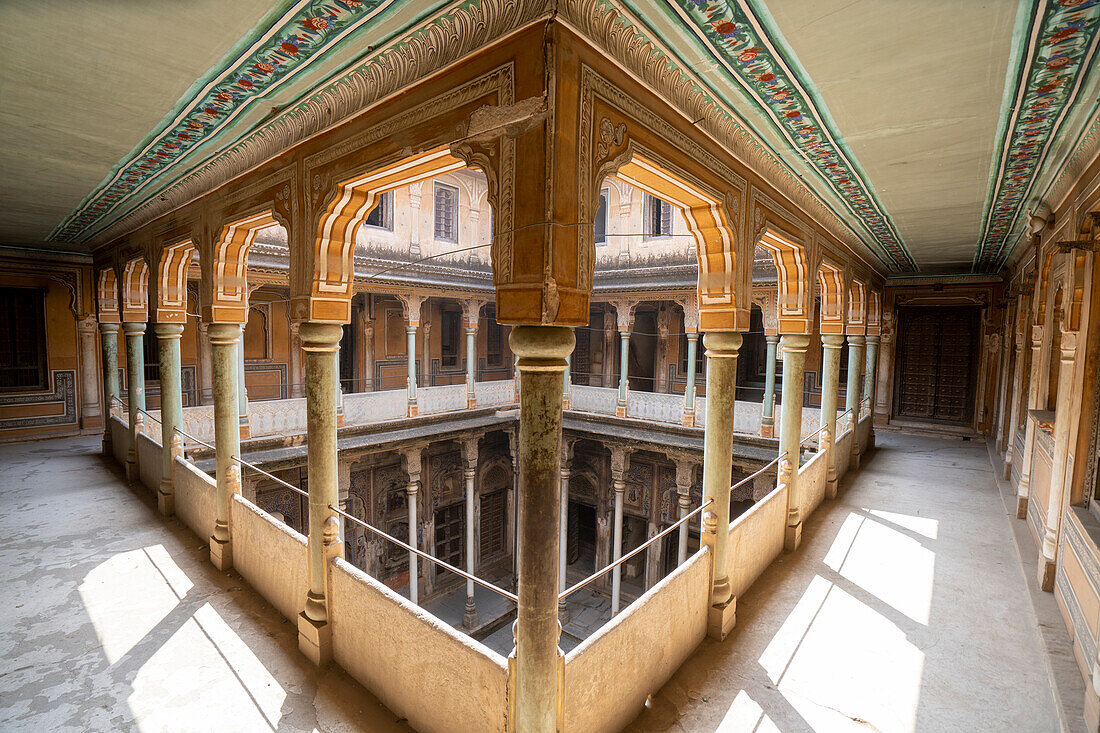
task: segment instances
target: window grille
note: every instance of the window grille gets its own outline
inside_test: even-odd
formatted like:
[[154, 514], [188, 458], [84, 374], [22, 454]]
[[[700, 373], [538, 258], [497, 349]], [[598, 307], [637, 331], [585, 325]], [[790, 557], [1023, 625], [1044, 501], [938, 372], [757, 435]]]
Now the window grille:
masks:
[[365, 223], [370, 226], [389, 230], [393, 231], [393, 192], [385, 192], [380, 195], [375, 206], [368, 215]]
[[672, 208], [669, 203], [647, 193], [645, 194], [644, 223], [645, 239], [667, 237], [672, 234]]
[[595, 215], [594, 228], [594, 240], [596, 244], [606, 244], [606, 239], [608, 219], [607, 204], [607, 193], [601, 193], [599, 200], [599, 206]]
[[44, 313], [46, 291], [42, 289], [22, 288], [0, 288], [0, 391], [28, 391], [49, 389], [46, 350], [45, 318]]
[[435, 187], [434, 210], [434, 235], [436, 239], [453, 242], [457, 242], [457, 220], [458, 192], [457, 188], [436, 182]]

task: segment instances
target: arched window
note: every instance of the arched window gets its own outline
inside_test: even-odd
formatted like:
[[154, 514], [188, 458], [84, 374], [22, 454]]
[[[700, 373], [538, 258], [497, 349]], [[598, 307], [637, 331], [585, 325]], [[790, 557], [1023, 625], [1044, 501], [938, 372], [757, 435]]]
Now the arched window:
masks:
[[268, 315], [266, 309], [258, 306], [251, 306], [249, 310], [248, 319], [244, 331], [244, 359], [249, 360], [266, 360], [270, 358], [268, 347], [269, 341]]

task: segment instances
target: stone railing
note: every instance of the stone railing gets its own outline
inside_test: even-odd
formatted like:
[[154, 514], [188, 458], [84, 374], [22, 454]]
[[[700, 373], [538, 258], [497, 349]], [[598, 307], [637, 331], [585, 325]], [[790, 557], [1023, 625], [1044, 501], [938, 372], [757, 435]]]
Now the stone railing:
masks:
[[407, 410], [407, 393], [405, 389], [366, 392], [347, 394], [343, 395], [343, 403], [344, 425], [357, 425], [388, 420], [398, 419], [406, 416]]
[[618, 391], [614, 388], [594, 387], [579, 385], [571, 385], [571, 396], [570, 400], [571, 408], [575, 410], [600, 414], [616, 415], [616, 408]]
[[[439, 386], [418, 388], [417, 392], [418, 412], [423, 415], [457, 411], [466, 409], [466, 384], [454, 384]], [[345, 425], [347, 420], [345, 415]]]
[[677, 424], [681, 424], [682, 420], [684, 401], [684, 395], [635, 391], [628, 393], [628, 404], [627, 415], [632, 418]]
[[479, 382], [475, 384], [475, 394], [478, 408], [504, 406], [514, 404], [515, 398], [514, 380], [510, 379]]
[[306, 402], [305, 397], [281, 400], [272, 400], [249, 403], [249, 428], [251, 436], [261, 436], [300, 433], [306, 431]]

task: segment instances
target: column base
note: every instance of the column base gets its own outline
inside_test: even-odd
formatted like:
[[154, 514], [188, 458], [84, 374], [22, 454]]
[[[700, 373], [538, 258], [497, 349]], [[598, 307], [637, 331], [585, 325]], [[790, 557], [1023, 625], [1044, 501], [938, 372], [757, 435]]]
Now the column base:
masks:
[[571, 617], [566, 603], [564, 600], [560, 600], [558, 606], [558, 615], [560, 624], [564, 625], [569, 622]]
[[826, 499], [831, 500], [836, 499], [838, 492], [838, 480], [834, 477], [827, 478], [825, 493]]
[[474, 603], [468, 598], [463, 619], [463, 627], [470, 630], [474, 629], [480, 624]]
[[627, 405], [622, 403], [617, 403], [616, 408], [616, 417], [620, 417], [623, 418], [627, 417]]
[[1038, 582], [1041, 589], [1046, 592], [1052, 592], [1054, 588], [1054, 584], [1056, 567], [1056, 561], [1052, 560], [1040, 555], [1038, 564], [1037, 575]]
[[765, 422], [762, 419], [760, 430], [760, 435], [763, 437], [771, 438], [775, 437], [774, 432], [774, 425], [772, 421]]
[[345, 425], [343, 412], [339, 412], [336, 417], [336, 426], [339, 428]]
[[860, 468], [862, 452], [860, 451], [853, 451], [851, 455], [850, 464], [851, 468], [857, 470]]
[[708, 610], [707, 627], [707, 636], [717, 641], [723, 641], [734, 628], [736, 620], [736, 597], [732, 596], [725, 604], [711, 605]]
[[231, 569], [233, 565], [232, 560], [232, 545], [231, 540], [220, 540], [212, 536], [210, 539], [210, 556], [211, 562], [218, 570], [227, 571]]
[[1007, 481], [1011, 480], [1012, 460], [1010, 455], [1005, 457], [1006, 458], [1003, 464], [1002, 476], [1002, 480]]
[[563, 410], [567, 410], [571, 409], [571, 402], [569, 396], [563, 396], [562, 407]]
[[414, 417], [418, 416], [418, 409], [416, 401], [409, 401], [407, 405], [407, 417]]
[[128, 483], [132, 484], [139, 479], [139, 471], [135, 452], [134, 452], [132, 448], [127, 452], [125, 468], [125, 475]]
[[473, 397], [467, 394], [467, 400], [466, 404], [468, 409], [477, 409], [477, 404], [476, 397]]
[[317, 667], [323, 666], [332, 661], [333, 651], [331, 626], [327, 621], [319, 622], [309, 619], [303, 611], [298, 617], [298, 640], [299, 650]]
[[695, 427], [695, 415], [694, 411], [683, 410], [682, 419], [682, 425], [685, 427]]
[[171, 516], [174, 512], [174, 486], [171, 478], [162, 479], [158, 492], [158, 509], [163, 516]]
[[1017, 496], [1017, 503], [1016, 518], [1020, 520], [1026, 520], [1027, 516], [1028, 502], [1028, 497], [1024, 496]]
[[240, 439], [245, 440], [250, 439], [250, 426], [246, 423], [241, 423], [239, 431]]
[[101, 447], [102, 455], [106, 456], [110, 456], [113, 451], [113, 445], [112, 440], [105, 435], [101, 443]]
[[797, 525], [791, 526], [789, 525], [785, 527], [784, 542], [784, 549], [789, 552], [793, 552], [801, 545], [802, 523], [800, 520]]

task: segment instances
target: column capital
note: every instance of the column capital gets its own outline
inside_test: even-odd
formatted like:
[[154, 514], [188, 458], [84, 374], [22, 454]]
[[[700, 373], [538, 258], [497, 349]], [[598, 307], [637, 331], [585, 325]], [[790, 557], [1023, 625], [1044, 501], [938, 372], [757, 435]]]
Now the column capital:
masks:
[[738, 352], [743, 342], [743, 337], [741, 333], [736, 331], [711, 331], [704, 334], [703, 343], [708, 358], [737, 358]]
[[396, 296], [403, 306], [403, 314], [408, 327], [417, 327], [420, 323], [422, 305], [429, 297], [424, 295], [410, 294], [407, 295], [399, 294]]
[[560, 463], [563, 476], [570, 470], [570, 465], [574, 456], [575, 440], [568, 439], [563, 436], [561, 444], [561, 458]]
[[866, 338], [864, 335], [856, 334], [851, 334], [846, 337], [850, 346], [863, 346], [866, 342]]
[[617, 329], [621, 333], [632, 331], [635, 310], [639, 304], [639, 301], [619, 300], [610, 301], [616, 312]]
[[410, 478], [410, 482], [414, 483], [419, 481], [422, 468], [422, 456], [423, 446], [414, 446], [402, 450], [402, 462], [406, 472]]
[[877, 346], [881, 340], [881, 336], [869, 334], [865, 336], [865, 341], [867, 345], [873, 345]]
[[78, 331], [82, 334], [91, 334], [96, 332], [97, 328], [98, 322], [95, 316], [91, 314], [87, 314], [77, 320]]
[[689, 495], [691, 486], [694, 482], [694, 478], [696, 463], [686, 459], [675, 459], [675, 484], [678, 492], [682, 495]]
[[[611, 468], [613, 480], [616, 484], [622, 484], [625, 478], [625, 472], [629, 467], [629, 461], [632, 450], [624, 445], [612, 443], [608, 446], [611, 456]], [[623, 490], [616, 486], [617, 491]]]
[[236, 343], [240, 339], [242, 332], [241, 324], [235, 323], [208, 323], [207, 328], [209, 340], [212, 345], [231, 345]]
[[780, 342], [782, 350], [786, 353], [805, 353], [808, 348], [811, 336], [803, 334], [783, 334]]
[[513, 327], [509, 337], [509, 344], [513, 352], [519, 359], [519, 366], [526, 368], [549, 367], [554, 368], [564, 368], [566, 364], [565, 358], [572, 353], [575, 344], [575, 338], [572, 328], [557, 326], [532, 326], [521, 325]]
[[109, 334], [118, 333], [120, 324], [116, 323], [99, 322], [99, 329], [102, 334]]
[[466, 298], [460, 300], [467, 329], [472, 329], [476, 331], [480, 318], [480, 312], [486, 301], [475, 298]]
[[335, 351], [338, 347], [344, 331], [340, 325], [330, 323], [308, 322], [302, 322], [299, 327], [299, 337], [301, 341], [303, 350], [309, 352], [318, 352]]
[[780, 334], [766, 334], [765, 337], [767, 343], [772, 344], [778, 344], [780, 341]]
[[135, 335], [141, 335], [145, 333], [146, 329], [146, 322], [123, 322], [122, 325], [123, 330], [128, 336]]
[[822, 343], [824, 348], [838, 350], [843, 348], [845, 337], [842, 335], [832, 335], [826, 334], [821, 336]]
[[460, 444], [463, 459], [466, 463], [468, 468], [476, 469], [478, 459], [480, 434], [469, 436], [461, 439]]
[[153, 327], [154, 332], [159, 339], [169, 338], [173, 338], [177, 339], [181, 337], [184, 329], [183, 324], [177, 323], [155, 323]]

